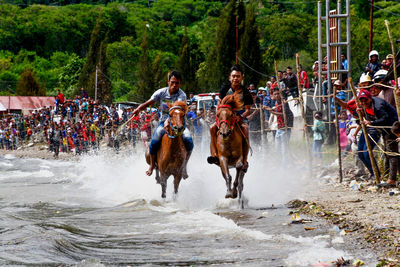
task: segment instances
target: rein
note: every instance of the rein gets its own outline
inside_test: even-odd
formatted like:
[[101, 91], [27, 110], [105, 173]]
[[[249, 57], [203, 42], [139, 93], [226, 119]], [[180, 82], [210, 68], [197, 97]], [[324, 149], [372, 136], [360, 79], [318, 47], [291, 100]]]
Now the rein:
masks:
[[[236, 115], [234, 115], [230, 123], [228, 120], [219, 120], [219, 119], [217, 115], [216, 120], [217, 128], [219, 129], [221, 124], [224, 123], [226, 123], [232, 132], [235, 125], [236, 119]], [[219, 105], [217, 108], [217, 110], [221, 108], [227, 108], [231, 110], [232, 112], [232, 107], [229, 105]]]
[[[170, 128], [173, 133], [171, 135], [168, 130], [167, 133], [168, 137], [173, 139], [182, 135], [184, 133], [177, 133], [177, 131], [173, 131], [174, 127], [171, 122], [171, 117], [169, 113], [174, 110], [177, 109], [184, 111], [184, 109], [182, 107], [178, 106], [174, 106], [170, 108], [168, 112], [168, 116], [169, 124]], [[184, 130], [186, 127], [186, 117], [184, 120]], [[176, 135], [173, 134], [176, 133]]]

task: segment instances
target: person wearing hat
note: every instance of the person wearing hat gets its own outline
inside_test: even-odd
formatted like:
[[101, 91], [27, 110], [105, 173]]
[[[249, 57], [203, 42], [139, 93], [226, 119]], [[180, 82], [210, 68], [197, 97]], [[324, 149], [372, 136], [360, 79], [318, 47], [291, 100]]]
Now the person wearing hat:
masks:
[[210, 93], [210, 95], [212, 98], [212, 106], [215, 106], [215, 108], [218, 104], [218, 100], [216, 98], [216, 94], [214, 93]]
[[366, 73], [372, 77], [373, 77], [375, 73], [381, 69], [381, 64], [379, 61], [379, 54], [376, 50], [372, 50], [369, 54], [369, 61], [365, 68], [365, 69], [364, 73]]
[[[341, 81], [340, 80], [336, 80], [333, 85], [336, 90], [336, 94], [335, 99], [339, 99], [340, 100], [345, 101], [346, 97], [346, 92], [342, 91], [343, 85]], [[332, 97], [331, 102], [331, 117], [334, 118], [335, 116], [335, 108], [334, 101], [335, 101]], [[337, 111], [339, 115], [340, 112], [340, 107], [337, 107]]]
[[388, 54], [386, 57], [386, 64], [388, 67], [389, 68], [392, 66], [394, 58], [393, 54]]
[[384, 80], [387, 75], [388, 71], [382, 69], [375, 73], [374, 77], [373, 75], [373, 80], [374, 86], [372, 86], [370, 90], [372, 95], [384, 99], [394, 107], [396, 107], [396, 106], [393, 89], [389, 88], [381, 85], [388, 85]]
[[[366, 125], [368, 134], [374, 141], [369, 142], [373, 148], [382, 134], [386, 145], [385, 147], [385, 151], [398, 153], [398, 147], [396, 141], [396, 136], [390, 132], [390, 129], [380, 129], [369, 127], [368, 126], [392, 126], [398, 119], [398, 117], [395, 108], [381, 98], [373, 97], [368, 90], [362, 89], [357, 96], [362, 106], [356, 112], [362, 112], [364, 116], [364, 120], [360, 121], [360, 123]], [[364, 164], [371, 174], [371, 179], [374, 176], [370, 157], [369, 156], [363, 132], [358, 143], [358, 155], [360, 159]], [[396, 180], [397, 170], [399, 166], [398, 156], [389, 156], [389, 178], [387, 182], [389, 184], [396, 184]]]

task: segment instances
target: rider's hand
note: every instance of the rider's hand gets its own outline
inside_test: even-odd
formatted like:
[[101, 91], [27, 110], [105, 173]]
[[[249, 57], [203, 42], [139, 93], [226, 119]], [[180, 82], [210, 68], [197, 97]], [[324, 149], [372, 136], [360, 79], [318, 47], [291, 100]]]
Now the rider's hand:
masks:
[[242, 115], [238, 115], [237, 118], [238, 123], [241, 124], [243, 122], [244, 118]]

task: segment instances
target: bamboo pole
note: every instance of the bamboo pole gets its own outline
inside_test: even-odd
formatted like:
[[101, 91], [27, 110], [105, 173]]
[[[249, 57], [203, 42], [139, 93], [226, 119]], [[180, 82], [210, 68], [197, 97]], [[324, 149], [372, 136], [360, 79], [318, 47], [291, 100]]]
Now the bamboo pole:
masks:
[[393, 40], [389, 26], [389, 23], [386, 19], [385, 21], [385, 25], [387, 29], [389, 38], [390, 40], [392, 53], [394, 57], [393, 62], [393, 68], [395, 84], [394, 96], [396, 105], [396, 107], [398, 118], [400, 118], [400, 98], [397, 94], [397, 93], [399, 89], [398, 84], [397, 73], [396, 54], [395, 56], [394, 44]]
[[302, 90], [300, 80], [300, 75], [301, 75], [299, 67], [299, 56], [297, 52], [296, 55], [296, 63], [297, 77], [297, 81], [299, 96], [299, 100], [303, 122], [304, 135], [306, 142], [308, 158], [308, 160], [310, 175], [312, 174], [312, 159], [310, 147], [309, 137], [308, 130], [305, 113], [303, 96], [302, 94]]
[[275, 72], [277, 79], [278, 86], [281, 100], [282, 107], [282, 111], [284, 120], [285, 128], [286, 138], [287, 146], [289, 143], [288, 128], [287, 124], [286, 109], [285, 104], [285, 100], [283, 97], [282, 90], [280, 86], [280, 82], [278, 79], [278, 73], [276, 60], [274, 60], [274, 64]]
[[339, 128], [338, 113], [337, 104], [335, 100], [337, 92], [336, 87], [334, 84], [333, 89], [334, 108], [335, 114], [335, 124], [337, 149], [338, 153], [339, 169], [339, 181], [341, 184], [343, 180], [342, 161], [341, 151], [340, 142], [340, 133]]
[[[375, 177], [376, 184], [380, 184], [380, 179], [378, 170], [375, 159], [374, 158], [372, 149], [366, 127], [364, 124], [361, 124], [365, 140], [367, 145], [368, 151], [372, 166]], [[358, 109], [361, 109], [361, 104], [357, 96], [357, 95], [356, 91], [352, 82], [352, 78], [350, 76], [348, 80], [351, 89], [353, 93], [356, 104]], [[359, 118], [361, 123], [364, 119], [364, 115], [362, 113], [358, 112]]]
[[264, 129], [265, 131], [264, 126], [264, 112], [262, 108], [262, 104], [261, 102], [259, 106], [260, 118], [260, 124], [261, 138], [261, 142], [263, 148], [264, 146]]

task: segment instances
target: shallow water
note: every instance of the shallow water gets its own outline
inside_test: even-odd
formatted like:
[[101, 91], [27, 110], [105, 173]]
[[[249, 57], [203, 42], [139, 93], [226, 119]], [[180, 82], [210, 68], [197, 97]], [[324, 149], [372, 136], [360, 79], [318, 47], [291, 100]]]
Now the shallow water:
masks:
[[[32, 159], [21, 159], [8, 155], [0, 157], [0, 265], [76, 265], [80, 266], [143, 265], [169, 265], [272, 266], [310, 266], [319, 262], [329, 262], [341, 257], [348, 259], [363, 259], [369, 267], [375, 265], [375, 255], [368, 251], [357, 248], [348, 238], [332, 230], [332, 226], [316, 219], [309, 225], [291, 225], [289, 211], [283, 204], [308, 190], [317, 190], [309, 185], [314, 184], [302, 176], [303, 168], [289, 167], [284, 171], [275, 168], [266, 155], [257, 152], [250, 160], [250, 168], [245, 177], [244, 194], [248, 202], [245, 210], [239, 210], [235, 200], [224, 200], [225, 185], [218, 167], [207, 165], [204, 155], [194, 154], [189, 165], [189, 179], [181, 181], [180, 192], [176, 200], [172, 201], [172, 178], [169, 182], [166, 201], [161, 199], [161, 187], [155, 183], [154, 177], [145, 176], [146, 165], [142, 153], [133, 154], [128, 151], [117, 155], [110, 151], [94, 156], [84, 156], [78, 162]], [[315, 227], [316, 231], [305, 231], [304, 226]]]

